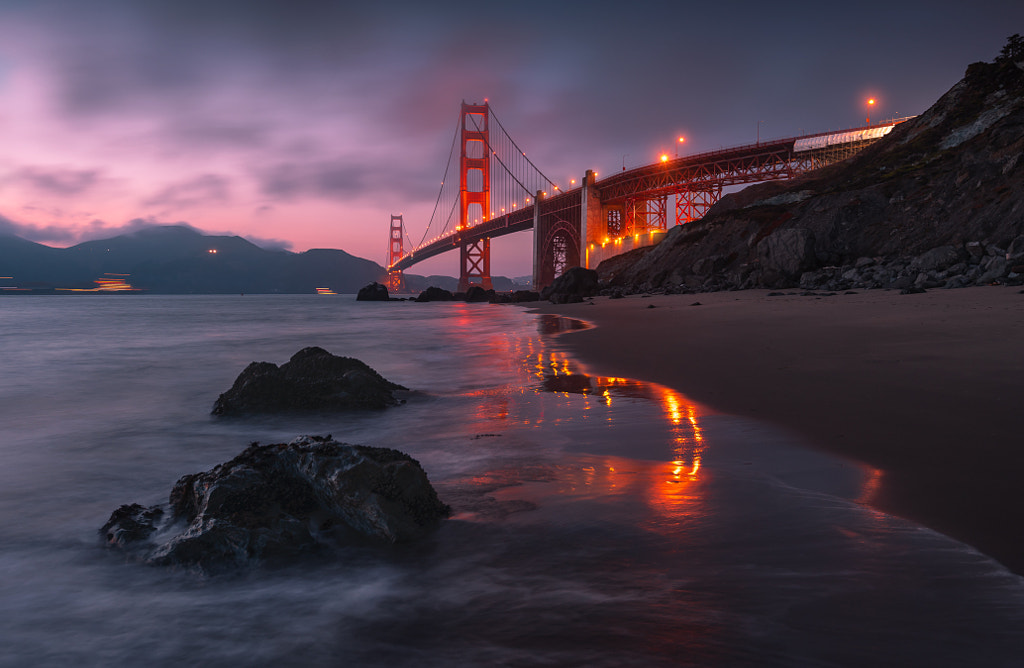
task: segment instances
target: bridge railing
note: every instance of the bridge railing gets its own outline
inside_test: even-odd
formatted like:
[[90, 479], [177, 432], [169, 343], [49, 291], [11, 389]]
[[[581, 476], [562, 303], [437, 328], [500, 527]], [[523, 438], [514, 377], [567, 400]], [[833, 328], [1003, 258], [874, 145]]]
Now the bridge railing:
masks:
[[881, 123], [864, 126], [855, 127], [843, 130], [835, 130], [783, 138], [770, 139], [688, 155], [671, 158], [664, 162], [647, 163], [630, 168], [601, 179], [598, 184], [616, 179], [663, 165], [675, 167], [689, 162], [698, 163], [713, 161], [718, 158], [738, 153], [745, 153], [759, 149], [769, 150], [773, 147], [795, 142], [799, 140], [862, 131], [879, 128], [891, 127], [916, 117], [908, 116], [888, 120]]

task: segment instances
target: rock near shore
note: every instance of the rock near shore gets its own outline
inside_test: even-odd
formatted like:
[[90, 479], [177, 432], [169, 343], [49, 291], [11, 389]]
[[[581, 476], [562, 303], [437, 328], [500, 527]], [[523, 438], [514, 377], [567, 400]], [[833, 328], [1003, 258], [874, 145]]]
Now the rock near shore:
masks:
[[280, 366], [267, 362], [252, 362], [237, 378], [232, 387], [217, 398], [211, 413], [221, 416], [302, 411], [340, 411], [356, 409], [381, 409], [401, 403], [393, 394], [406, 388], [388, 381], [366, 364], [354, 358], [336, 356], [319, 347], [308, 347], [299, 351], [286, 363]]
[[150, 565], [194, 567], [207, 572], [251, 565], [266, 559], [289, 558], [321, 548], [357, 542], [393, 543], [415, 540], [429, 533], [451, 510], [441, 502], [418, 461], [394, 449], [343, 444], [326, 437], [302, 436], [287, 444], [251, 445], [237, 457], [206, 472], [187, 475], [177, 481], [166, 504], [147, 507], [137, 504], [119, 506], [99, 531], [104, 543]]
[[389, 301], [390, 297], [386, 286], [376, 282], [374, 282], [365, 286], [358, 291], [356, 298], [357, 301]]
[[586, 298], [597, 294], [600, 288], [598, 275], [597, 271], [580, 267], [572, 267], [553, 281], [551, 285], [543, 289], [540, 294], [541, 298], [556, 304], [575, 303], [581, 302]]

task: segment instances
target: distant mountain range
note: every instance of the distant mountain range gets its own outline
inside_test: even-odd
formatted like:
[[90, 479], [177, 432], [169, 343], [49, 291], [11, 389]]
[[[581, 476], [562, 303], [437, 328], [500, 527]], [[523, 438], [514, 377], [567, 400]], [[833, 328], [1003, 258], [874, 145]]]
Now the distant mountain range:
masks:
[[[10, 235], [0, 235], [0, 294], [133, 290], [162, 294], [268, 293], [312, 294], [319, 288], [327, 288], [337, 293], [355, 293], [362, 287], [374, 281], [383, 281], [386, 271], [380, 264], [333, 249], [312, 249], [301, 253], [264, 249], [238, 236], [207, 236], [188, 226], [155, 226], [108, 239], [85, 242], [65, 249], [50, 247]], [[451, 277], [406, 275], [409, 290], [418, 292], [431, 285], [453, 290], [458, 280]], [[495, 287], [500, 290], [512, 289], [512, 280], [495, 277]]]

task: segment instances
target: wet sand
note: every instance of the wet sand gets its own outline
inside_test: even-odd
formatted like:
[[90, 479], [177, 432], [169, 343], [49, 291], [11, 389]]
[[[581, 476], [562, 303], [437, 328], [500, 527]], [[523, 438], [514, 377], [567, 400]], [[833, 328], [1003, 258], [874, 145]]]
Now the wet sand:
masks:
[[647, 380], [669, 386], [717, 410], [771, 422], [802, 435], [811, 445], [882, 470], [882, 484], [867, 502], [881, 510], [914, 520], [978, 548], [1024, 575], [1024, 295], [1018, 287], [977, 287], [904, 296], [895, 291], [869, 291], [825, 297], [801, 296], [795, 291], [769, 298], [767, 290], [593, 300], [596, 304], [544, 305], [538, 310], [584, 319], [598, 327], [562, 336], [562, 344], [594, 373]]

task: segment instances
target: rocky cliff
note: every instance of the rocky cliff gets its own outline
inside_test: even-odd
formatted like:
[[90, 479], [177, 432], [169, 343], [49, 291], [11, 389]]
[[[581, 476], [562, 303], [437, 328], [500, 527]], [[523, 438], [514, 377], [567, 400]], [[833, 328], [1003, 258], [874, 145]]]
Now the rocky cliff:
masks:
[[1017, 35], [993, 63], [972, 63], [963, 79], [920, 116], [897, 126], [889, 135], [849, 160], [786, 182], [763, 183], [723, 197], [701, 221], [673, 228], [659, 245], [611, 259], [598, 267], [599, 276], [615, 290], [702, 291], [743, 288], [801, 287], [809, 289], [952, 287], [998, 282], [1024, 284], [1024, 70], [1024, 56]]

